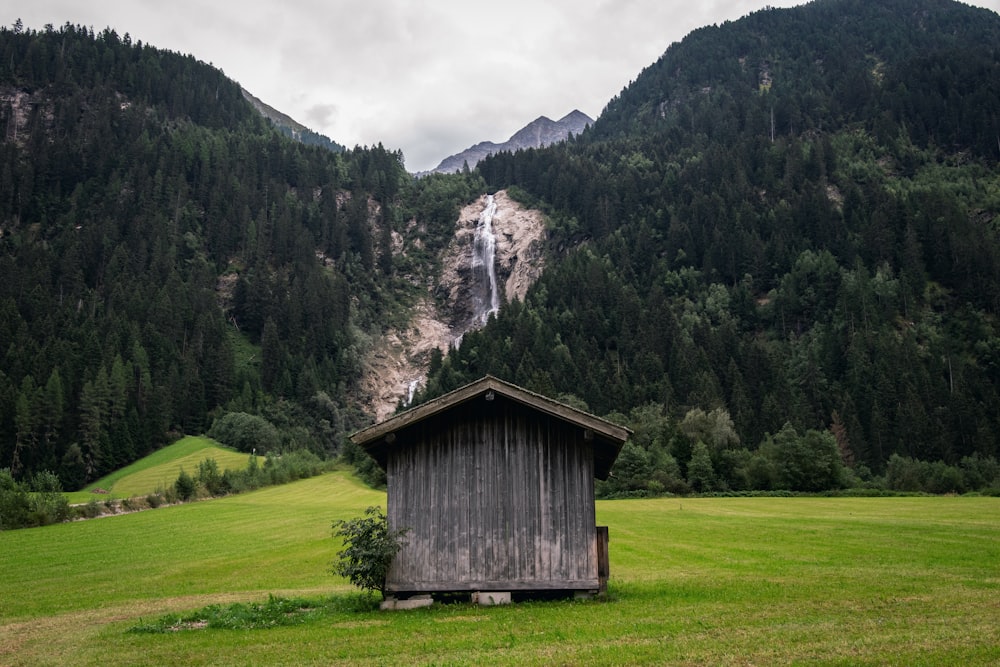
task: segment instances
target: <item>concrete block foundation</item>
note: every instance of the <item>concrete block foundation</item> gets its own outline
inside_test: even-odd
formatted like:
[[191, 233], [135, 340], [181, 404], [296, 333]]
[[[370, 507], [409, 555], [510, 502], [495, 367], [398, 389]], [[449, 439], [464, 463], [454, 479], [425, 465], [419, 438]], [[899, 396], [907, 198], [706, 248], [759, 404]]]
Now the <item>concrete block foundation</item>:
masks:
[[433, 602], [432, 596], [428, 594], [426, 595], [419, 595], [404, 599], [397, 599], [394, 597], [387, 597], [380, 605], [380, 610], [408, 610], [431, 606]]
[[511, 604], [511, 592], [492, 592], [479, 591], [472, 593], [471, 601], [481, 606], [494, 606], [498, 605]]

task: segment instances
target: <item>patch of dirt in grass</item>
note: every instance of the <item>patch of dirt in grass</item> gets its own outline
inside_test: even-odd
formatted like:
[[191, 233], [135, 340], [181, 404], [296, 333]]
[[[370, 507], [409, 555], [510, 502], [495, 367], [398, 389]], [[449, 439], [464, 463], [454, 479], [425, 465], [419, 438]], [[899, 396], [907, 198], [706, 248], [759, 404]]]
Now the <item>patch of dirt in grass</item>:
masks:
[[198, 630], [207, 628], [209, 624], [207, 620], [199, 620], [201, 621], [186, 622], [171, 626], [168, 630], [172, 632], [178, 632], [184, 630]]

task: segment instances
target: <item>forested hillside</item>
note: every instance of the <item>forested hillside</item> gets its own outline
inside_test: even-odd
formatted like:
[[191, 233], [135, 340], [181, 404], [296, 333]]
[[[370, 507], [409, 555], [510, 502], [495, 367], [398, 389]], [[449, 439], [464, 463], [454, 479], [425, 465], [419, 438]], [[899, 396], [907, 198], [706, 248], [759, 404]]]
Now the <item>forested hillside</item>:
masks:
[[[238, 84], [195, 58], [153, 48], [116, 33], [69, 25], [36, 31], [18, 25], [0, 30], [0, 379], [0, 465], [26, 480], [43, 469], [58, 472], [64, 488], [74, 489], [151, 451], [179, 433], [203, 433], [220, 415], [231, 414], [226, 424], [280, 434], [275, 448], [308, 448], [322, 455], [334, 454], [346, 431], [366, 421], [351, 405], [367, 338], [405, 304], [407, 290], [429, 262], [421, 257], [392, 256], [390, 238], [404, 217], [423, 216], [424, 246], [433, 248], [442, 226], [433, 224], [441, 210], [446, 231], [455, 218], [455, 188], [446, 188], [451, 207], [437, 199], [438, 182], [412, 184], [399, 155], [380, 146], [336, 153], [294, 142], [273, 129], [245, 100]], [[414, 210], [400, 208], [403, 188]]]
[[[477, 168], [492, 189], [505, 187], [546, 208], [556, 220], [552, 247], [565, 250], [522, 303], [509, 304], [483, 331], [467, 335], [460, 350], [435, 363], [424, 399], [489, 372], [547, 395], [572, 395], [600, 415], [616, 412], [638, 432], [618, 464], [616, 490], [790, 488], [817, 490], [870, 479], [873, 474], [944, 476], [938, 490], [959, 490], [995, 480], [1000, 416], [1000, 16], [948, 0], [820, 0], [795, 9], [765, 9], [736, 22], [698, 30], [671, 48], [610, 103], [592, 128], [566, 145], [490, 156]], [[823, 470], [788, 470], [802, 460]]]
[[550, 257], [536, 286], [447, 356], [434, 356], [422, 401], [489, 373], [630, 425], [635, 431], [604, 494], [769, 489], [814, 491], [861, 484], [943, 492], [1000, 487], [1000, 321], [1000, 16], [947, 0], [818, 0], [797, 9], [765, 9], [738, 21], [695, 31], [639, 75], [583, 134], [557, 146], [493, 155], [471, 173], [410, 178], [400, 154], [379, 146], [336, 152], [292, 141], [254, 111], [236, 83], [195, 58], [156, 49], [107, 28], [0, 29], [0, 462], [16, 478], [79, 487], [184, 433], [227, 433], [234, 442], [333, 455], [348, 432], [370, 420], [356, 408], [365, 353], [389, 326], [407, 326], [411, 302], [427, 290], [454, 229], [459, 204], [501, 188], [550, 214]]

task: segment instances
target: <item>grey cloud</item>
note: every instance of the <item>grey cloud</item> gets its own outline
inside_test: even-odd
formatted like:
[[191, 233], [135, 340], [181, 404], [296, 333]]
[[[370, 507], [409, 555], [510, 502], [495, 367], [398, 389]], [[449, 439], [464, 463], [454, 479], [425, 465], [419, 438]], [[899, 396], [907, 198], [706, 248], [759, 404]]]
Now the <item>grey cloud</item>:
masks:
[[339, 113], [339, 107], [335, 104], [317, 104], [308, 108], [302, 122], [308, 126], [313, 127], [324, 127], [334, 122]]

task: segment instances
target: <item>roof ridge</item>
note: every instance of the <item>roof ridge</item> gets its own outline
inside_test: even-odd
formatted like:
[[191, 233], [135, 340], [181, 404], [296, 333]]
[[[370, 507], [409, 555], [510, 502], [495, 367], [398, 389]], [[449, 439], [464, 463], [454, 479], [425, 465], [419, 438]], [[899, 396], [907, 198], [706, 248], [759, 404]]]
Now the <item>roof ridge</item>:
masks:
[[350, 437], [351, 441], [369, 453], [384, 469], [386, 448], [394, 446], [399, 434], [426, 420], [437, 417], [485, 395], [487, 400], [492, 400], [491, 392], [497, 392], [509, 401], [570, 426], [582, 429], [584, 440], [593, 440], [595, 457], [601, 461], [599, 478], [604, 478], [632, 430], [587, 412], [519, 386], [491, 375], [483, 377], [418, 406], [353, 433]]

